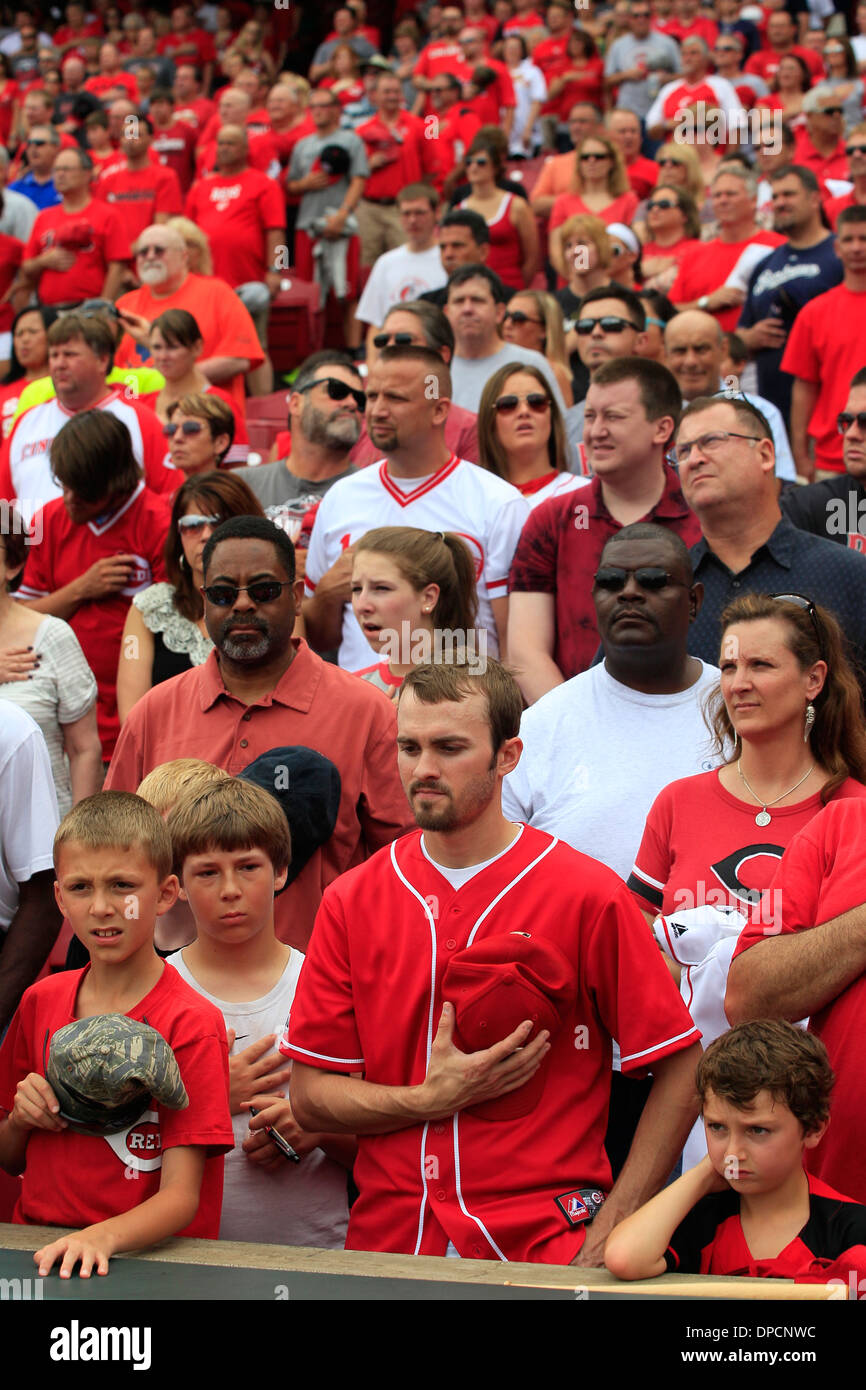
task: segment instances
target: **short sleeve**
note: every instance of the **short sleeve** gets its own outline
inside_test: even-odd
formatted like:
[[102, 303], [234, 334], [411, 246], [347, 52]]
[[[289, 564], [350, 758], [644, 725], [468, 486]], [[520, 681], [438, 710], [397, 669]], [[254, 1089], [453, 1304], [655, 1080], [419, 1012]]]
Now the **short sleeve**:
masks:
[[278, 184], [274, 179], [268, 178], [262, 189], [260, 201], [260, 208], [263, 224], [266, 229], [283, 229], [286, 224], [286, 215], [284, 199]]
[[37, 645], [55, 680], [58, 697], [57, 720], [61, 725], [74, 723], [85, 715], [95, 704], [97, 697], [97, 684], [77, 638], [71, 627], [61, 619], [50, 617], [46, 621], [45, 639]]
[[36, 873], [53, 868], [53, 839], [60, 820], [48, 750], [40, 730], [35, 725], [31, 732], [5, 760], [0, 769], [0, 848], [9, 876], [18, 883], [26, 882]]
[[796, 318], [789, 335], [780, 366], [780, 370], [794, 376], [813, 383], [820, 383], [822, 376], [820, 356], [811, 327], [811, 319], [807, 305]]
[[29, 546], [22, 579], [18, 592], [18, 598], [29, 600], [46, 597], [53, 592], [53, 570], [51, 564], [51, 544], [45, 534], [44, 521], [45, 512], [44, 508], [34, 516], [32, 525], [33, 533], [42, 535], [42, 539], [38, 544]]
[[650, 809], [639, 849], [628, 884], [640, 907], [653, 912], [661, 912], [663, 904], [664, 892], [670, 875], [671, 859], [672, 804], [665, 788], [658, 796]]
[[701, 1273], [703, 1253], [713, 1242], [720, 1225], [739, 1207], [734, 1193], [730, 1191], [725, 1193], [713, 1194], [698, 1201], [673, 1233], [664, 1257], [669, 1272], [688, 1273]]
[[497, 513], [490, 532], [483, 577], [490, 599], [507, 596], [509, 574], [519, 540], [530, 510], [526, 499], [520, 495], [508, 499]]
[[29, 998], [29, 991], [25, 991], [0, 1047], [0, 1110], [11, 1113], [18, 1083], [32, 1071], [39, 1069], [33, 1059], [29, 1042], [32, 1026], [28, 1027], [27, 1022], [31, 1009]]
[[173, 1044], [173, 1049], [190, 1103], [185, 1110], [174, 1110], [159, 1106], [159, 1121], [163, 1149], [182, 1146], [203, 1146], [215, 1153], [222, 1153], [234, 1147], [234, 1139], [229, 1106], [229, 1072], [227, 1043], [225, 1035], [220, 1040], [215, 1027], [212, 1033], [205, 1032], [183, 1044]]
[[558, 513], [551, 501], [547, 501], [531, 511], [522, 529], [514, 554], [509, 576], [509, 592], [539, 592], [554, 595], [557, 589]]
[[290, 1015], [288, 1035], [280, 1041], [280, 1051], [299, 1062], [331, 1072], [345, 1073], [362, 1069], [365, 1065], [355, 1017], [347, 930], [343, 904], [334, 884], [325, 893], [316, 917], [313, 933], [301, 971]]

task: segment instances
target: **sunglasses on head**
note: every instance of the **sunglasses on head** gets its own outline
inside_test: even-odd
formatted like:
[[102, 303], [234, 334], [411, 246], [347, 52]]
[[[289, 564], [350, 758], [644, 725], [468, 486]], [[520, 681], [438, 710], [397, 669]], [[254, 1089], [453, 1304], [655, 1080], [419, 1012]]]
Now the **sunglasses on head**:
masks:
[[382, 349], [389, 346], [408, 346], [414, 344], [413, 336], [409, 333], [404, 332], [394, 333], [383, 332], [373, 337], [373, 344], [378, 349]]
[[366, 395], [363, 390], [351, 387], [340, 379], [325, 377], [308, 383], [300, 388], [295, 388], [302, 393], [322, 385], [326, 386], [329, 398], [334, 401], [341, 401], [347, 399], [351, 394], [360, 412], [364, 412], [366, 405]]
[[504, 415], [512, 413], [518, 409], [521, 402], [525, 402], [532, 413], [543, 414], [550, 406], [550, 399], [541, 392], [532, 392], [523, 397], [519, 397], [515, 394], [508, 394], [497, 399], [494, 404], [494, 408], [497, 414]]
[[819, 649], [823, 654], [824, 648], [824, 642], [822, 630], [815, 607], [812, 601], [806, 597], [795, 593], [777, 593], [769, 596], [776, 601], [790, 603], [806, 611], [810, 618], [816, 637]]
[[840, 434], [846, 433], [856, 421], [857, 428], [861, 432], [866, 433], [866, 412], [859, 412], [855, 413], [847, 412], [843, 412], [837, 415], [837, 429]]
[[575, 325], [576, 332], [580, 336], [589, 336], [598, 325], [604, 334], [618, 333], [630, 328], [639, 331], [632, 322], [621, 317], [605, 315], [597, 319], [593, 318], [580, 318]]
[[220, 524], [221, 518], [214, 515], [189, 514], [178, 519], [178, 527], [181, 532], [194, 532], [202, 530], [206, 526], [216, 526]]
[[240, 592], [247, 592], [254, 603], [261, 604], [272, 602], [278, 599], [283, 588], [292, 586], [293, 581], [259, 580], [248, 586], [239, 586], [228, 584], [216, 584], [201, 587], [201, 592], [212, 606], [225, 608], [233, 606]]
[[188, 437], [197, 435], [201, 433], [205, 427], [203, 422], [191, 419], [180, 422], [170, 421], [164, 425], [162, 430], [163, 434], [166, 438], [173, 439], [178, 429], [180, 429], [183, 435]]
[[659, 591], [671, 584], [686, 587], [684, 581], [678, 579], [662, 568], [654, 566], [644, 566], [632, 569], [610, 566], [603, 566], [595, 573], [594, 580], [595, 587], [609, 593], [619, 593], [624, 589], [630, 575], [634, 576], [636, 583], [643, 589], [649, 591]]
[[516, 324], [522, 324], [527, 322], [531, 322], [540, 325], [542, 324], [542, 320], [530, 316], [523, 311], [517, 310], [507, 310], [504, 316], [504, 321], [509, 319]]

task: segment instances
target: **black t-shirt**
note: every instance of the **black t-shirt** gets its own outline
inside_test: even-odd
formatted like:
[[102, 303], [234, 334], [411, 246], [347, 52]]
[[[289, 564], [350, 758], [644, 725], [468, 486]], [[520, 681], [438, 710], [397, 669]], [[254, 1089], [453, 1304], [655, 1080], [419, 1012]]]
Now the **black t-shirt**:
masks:
[[786, 490], [779, 499], [783, 514], [799, 529], [843, 545], [866, 556], [866, 488], [846, 473], [830, 479]]

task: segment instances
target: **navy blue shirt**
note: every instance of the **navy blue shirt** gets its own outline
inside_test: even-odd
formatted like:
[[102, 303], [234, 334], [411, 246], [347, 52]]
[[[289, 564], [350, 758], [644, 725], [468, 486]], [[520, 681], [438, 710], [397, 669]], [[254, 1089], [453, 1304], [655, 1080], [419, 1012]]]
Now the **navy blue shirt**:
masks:
[[[787, 243], [776, 248], [756, 266], [752, 274], [738, 326], [749, 328], [761, 319], [778, 316], [789, 331], [798, 310], [807, 302], [840, 284], [843, 276], [841, 263], [834, 249], [835, 238], [829, 233], [824, 240], [812, 247], [795, 250]], [[784, 347], [777, 349], [760, 349], [755, 354], [759, 392], [778, 406], [788, 425], [794, 377], [780, 370]], [[783, 290], [793, 303], [786, 304], [779, 298]]]
[[704, 537], [691, 548], [695, 579], [704, 585], [704, 600], [697, 618], [689, 630], [688, 652], [710, 663], [718, 665], [721, 637], [721, 615], [726, 605], [746, 593], [797, 593], [832, 611], [848, 640], [848, 656], [866, 673], [866, 565], [859, 554], [797, 528], [786, 518], [781, 519], [769, 539], [753, 554], [747, 567], [735, 574], [715, 556]]

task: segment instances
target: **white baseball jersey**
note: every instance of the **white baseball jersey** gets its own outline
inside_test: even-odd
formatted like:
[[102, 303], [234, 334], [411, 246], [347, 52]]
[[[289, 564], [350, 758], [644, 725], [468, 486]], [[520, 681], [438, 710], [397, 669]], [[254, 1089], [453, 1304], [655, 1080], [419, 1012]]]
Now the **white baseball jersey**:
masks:
[[[25, 410], [16, 421], [0, 452], [0, 496], [16, 500], [17, 508], [27, 525], [35, 513], [48, 502], [63, 495], [54, 479], [51, 463], [51, 446], [54, 438], [76, 412], [67, 409], [55, 398]], [[93, 408], [107, 411], [117, 417], [127, 428], [131, 437], [133, 453], [143, 473], [146, 486], [158, 493], [173, 492], [184, 480], [184, 475], [166, 461], [166, 443], [158, 417], [147, 407], [125, 399], [117, 390], [110, 390]]]
[[[488, 632], [488, 651], [495, 657], [499, 651], [491, 599], [506, 597], [510, 564], [530, 506], [517, 489], [497, 476], [453, 454], [436, 473], [421, 479], [393, 478], [384, 459], [336, 483], [324, 496], [316, 514], [307, 557], [305, 583], [307, 596], [312, 596], [320, 579], [346, 549], [372, 529], [383, 526], [408, 526], [433, 531], [453, 531], [465, 541], [475, 561], [479, 603], [479, 625]], [[371, 651], [350, 605], [345, 605], [339, 663], [346, 670], [360, 670], [370, 665]]]

